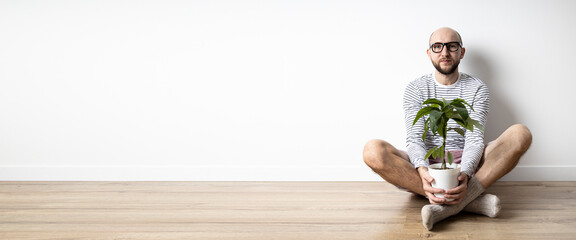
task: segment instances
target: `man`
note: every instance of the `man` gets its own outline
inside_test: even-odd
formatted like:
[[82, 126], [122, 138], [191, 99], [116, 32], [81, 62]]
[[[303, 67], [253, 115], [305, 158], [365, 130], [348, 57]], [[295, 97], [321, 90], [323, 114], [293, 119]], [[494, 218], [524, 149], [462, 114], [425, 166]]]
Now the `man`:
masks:
[[[465, 52], [460, 34], [451, 28], [440, 28], [431, 34], [427, 53], [435, 69], [434, 73], [423, 76], [413, 81], [406, 87], [403, 103], [407, 133], [407, 153], [382, 140], [371, 140], [365, 146], [363, 154], [365, 163], [375, 172], [385, 180], [390, 183], [428, 198], [430, 203], [422, 208], [423, 225], [430, 231], [435, 223], [464, 210], [494, 217], [500, 212], [500, 201], [495, 195], [483, 194], [484, 190], [513, 169], [530, 146], [532, 139], [531, 133], [527, 127], [517, 124], [510, 127], [495, 140], [484, 146], [484, 135], [482, 131], [466, 131], [465, 137], [453, 132], [448, 136], [446, 149], [454, 155], [454, 162], [461, 163], [461, 172], [458, 178], [459, 186], [445, 191], [431, 186], [434, 180], [428, 172], [429, 159], [423, 159], [429, 149], [442, 144], [441, 137], [427, 134], [426, 142], [422, 141], [424, 118], [413, 126], [413, 121], [424, 100], [431, 98], [450, 100], [461, 97], [475, 109], [469, 115], [485, 127], [489, 106], [489, 96], [487, 87], [480, 79], [458, 71], [460, 60], [464, 58]], [[445, 193], [444, 198], [435, 197], [434, 193]], [[455, 123], [451, 122], [452, 126], [459, 126]], [[447, 202], [445, 198], [455, 200]]]

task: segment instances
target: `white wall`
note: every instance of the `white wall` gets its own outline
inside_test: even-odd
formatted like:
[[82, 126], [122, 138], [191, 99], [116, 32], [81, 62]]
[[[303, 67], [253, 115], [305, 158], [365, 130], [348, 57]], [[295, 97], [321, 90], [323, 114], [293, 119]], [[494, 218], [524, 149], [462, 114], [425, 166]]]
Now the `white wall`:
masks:
[[401, 104], [404, 87], [410, 81], [433, 70], [425, 53], [429, 34], [438, 27], [449, 26], [461, 31], [467, 51], [460, 70], [481, 77], [491, 89], [492, 105], [487, 135], [491, 140], [512, 123], [524, 123], [533, 130], [533, 146], [506, 180], [576, 180], [574, 158], [570, 153], [576, 132], [570, 122], [574, 118], [573, 103], [576, 32], [575, 1], [502, 1], [440, 2], [436, 9], [430, 1], [222, 1], [129, 1], [0, 1], [0, 180], [379, 180], [363, 163], [361, 153], [364, 143], [371, 138], [383, 138], [403, 149], [405, 134]]

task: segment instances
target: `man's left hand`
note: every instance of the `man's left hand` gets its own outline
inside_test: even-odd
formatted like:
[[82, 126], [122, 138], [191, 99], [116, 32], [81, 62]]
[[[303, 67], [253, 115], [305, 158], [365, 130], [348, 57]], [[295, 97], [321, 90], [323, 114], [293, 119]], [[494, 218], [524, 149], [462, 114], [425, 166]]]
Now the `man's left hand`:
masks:
[[465, 172], [461, 172], [459, 176], [458, 175], [459, 184], [457, 187], [447, 190], [444, 197], [448, 199], [455, 199], [452, 201], [446, 201], [445, 204], [450, 205], [454, 205], [458, 204], [463, 200], [466, 195], [467, 191], [468, 176]]

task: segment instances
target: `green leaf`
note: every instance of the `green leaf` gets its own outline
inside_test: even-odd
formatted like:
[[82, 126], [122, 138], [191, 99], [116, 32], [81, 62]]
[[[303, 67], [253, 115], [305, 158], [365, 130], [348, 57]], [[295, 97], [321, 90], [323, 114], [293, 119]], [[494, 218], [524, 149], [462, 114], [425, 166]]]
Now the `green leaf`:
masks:
[[458, 103], [462, 103], [468, 106], [468, 108], [469, 106], [471, 110], [474, 111], [473, 107], [464, 100], [459, 98], [456, 99], [452, 101], [456, 101]]
[[482, 125], [477, 121], [473, 119], [469, 119], [469, 122], [472, 122], [473, 125], [481, 131], [484, 132], [484, 129]]
[[447, 130], [452, 130], [457, 132], [458, 133], [463, 136], [465, 136], [465, 131], [463, 129], [459, 128], [450, 128]]
[[449, 152], [447, 152], [448, 162], [451, 166], [453, 162], [453, 154], [452, 156], [451, 152], [447, 151]]
[[431, 149], [427, 152], [427, 153], [425, 157], [425, 160], [429, 159], [430, 156], [435, 152], [437, 148], [438, 148], [440, 147], [435, 147]]
[[429, 119], [427, 119], [427, 121], [425, 123], [424, 130], [422, 136], [422, 141], [425, 141], [426, 136], [429, 129], [429, 123], [428, 125]]
[[463, 121], [465, 120], [460, 116], [461, 115], [457, 113], [453, 113], [450, 118], [451, 119], [456, 120], [454, 121], [458, 120]]
[[465, 104], [464, 104], [462, 99], [454, 99], [451, 104], [453, 106], [459, 108], [466, 108]]
[[442, 116], [441, 115], [441, 119], [439, 121], [440, 123], [438, 125], [438, 132], [441, 137], [446, 138], [446, 136], [447, 128], [446, 130], [447, 125], [446, 123], [448, 119], [446, 117]]
[[442, 101], [432, 98], [425, 100], [422, 105], [430, 104], [435, 105], [437, 105], [441, 107], [444, 107], [444, 103]]
[[457, 120], [464, 120], [457, 112], [453, 112], [451, 116], [450, 115], [450, 119]]
[[447, 100], [443, 98], [442, 99], [443, 104], [444, 102], [444, 107], [446, 107], [450, 106], [452, 101]]
[[436, 155], [435, 159], [436, 158], [440, 158], [442, 159], [442, 163], [441, 167], [446, 169], [444, 156], [445, 152], [445, 146], [443, 145], [436, 149], [433, 155]]
[[425, 108], [421, 108], [418, 112], [413, 122], [413, 124], [414, 126], [416, 122], [422, 117], [430, 113], [431, 110], [435, 108], [432, 107], [423, 107]]
[[473, 131], [474, 129], [474, 125], [473, 121], [469, 121], [472, 119], [468, 119], [470, 120], [466, 121], [466, 126], [464, 127], [468, 130]]
[[469, 118], [469, 114], [466, 108], [465, 107], [461, 108], [462, 107], [456, 107], [455, 109], [463, 120], [467, 120]]
[[461, 126], [465, 128], [466, 128], [467, 123], [468, 122], [461, 119], [455, 118], [452, 119], [459, 124]]
[[444, 152], [445, 154], [444, 147], [445, 146], [440, 146], [437, 148], [436, 149], [432, 155], [435, 158], [442, 158], [443, 160], [444, 156]]
[[439, 126], [442, 125], [441, 118], [443, 114], [444, 113], [440, 111], [435, 109], [432, 109], [430, 113], [430, 128], [434, 134], [437, 134]]

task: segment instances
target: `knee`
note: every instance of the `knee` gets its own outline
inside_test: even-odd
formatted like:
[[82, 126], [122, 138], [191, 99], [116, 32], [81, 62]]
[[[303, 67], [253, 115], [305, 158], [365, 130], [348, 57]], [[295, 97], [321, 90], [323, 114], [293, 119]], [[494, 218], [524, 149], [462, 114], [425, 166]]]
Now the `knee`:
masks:
[[517, 149], [518, 147], [519, 151], [523, 152], [527, 151], [530, 146], [532, 142], [532, 134], [528, 127], [522, 124], [517, 124], [513, 125], [508, 129], [511, 133], [513, 137], [514, 141], [513, 142], [517, 144]]
[[370, 167], [374, 169], [380, 169], [384, 167], [384, 157], [389, 150], [388, 149], [389, 144], [382, 140], [374, 139], [367, 142], [364, 147], [363, 154], [363, 159], [366, 164]]

